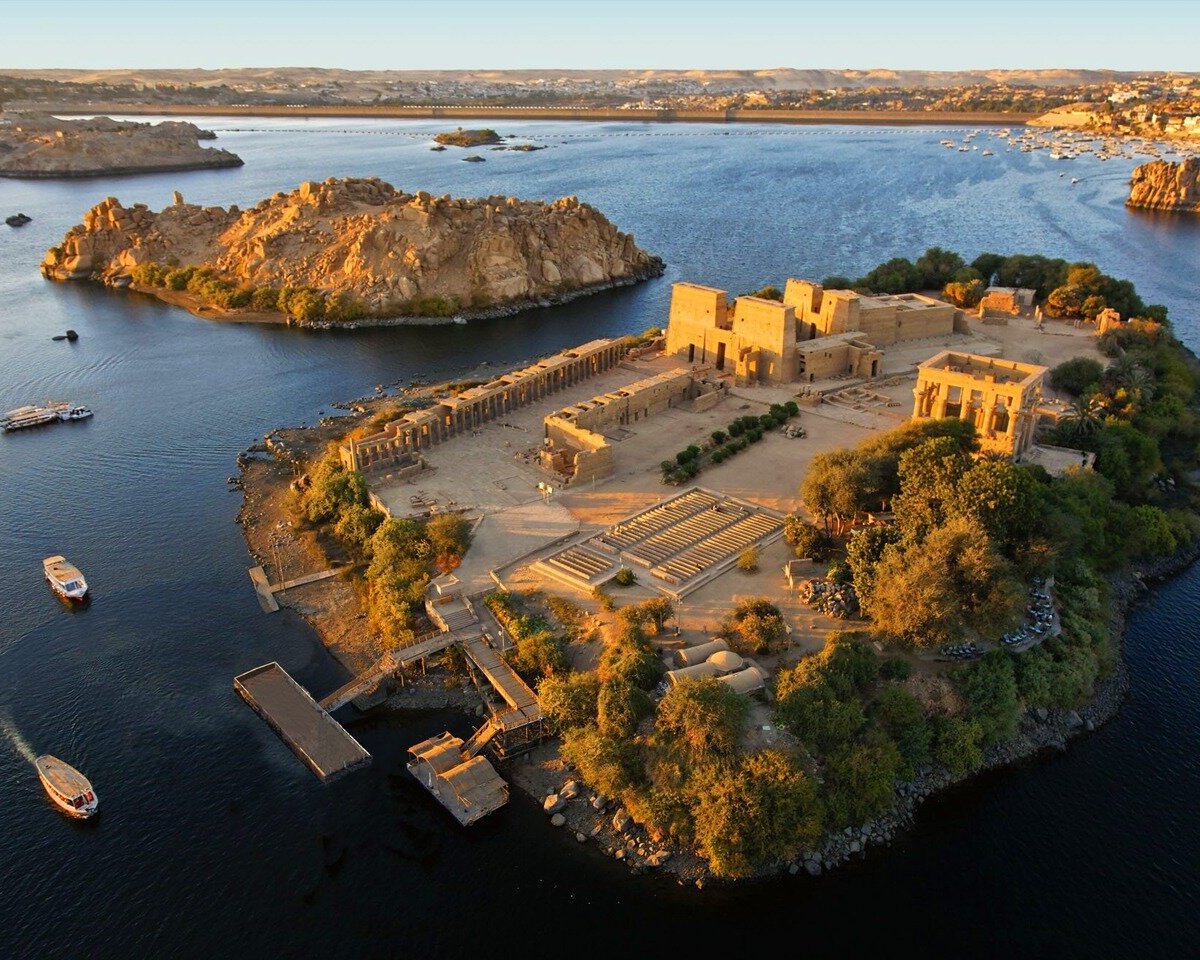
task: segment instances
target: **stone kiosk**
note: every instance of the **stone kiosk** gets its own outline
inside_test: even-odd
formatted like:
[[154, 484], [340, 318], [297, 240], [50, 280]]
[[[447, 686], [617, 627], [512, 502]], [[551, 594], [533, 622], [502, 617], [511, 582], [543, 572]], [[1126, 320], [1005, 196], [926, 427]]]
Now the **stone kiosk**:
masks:
[[914, 392], [913, 420], [955, 417], [974, 423], [982, 451], [998, 452], [1017, 459], [1032, 446], [1046, 367], [1004, 359], [949, 351], [944, 351], [918, 365], [918, 380]]

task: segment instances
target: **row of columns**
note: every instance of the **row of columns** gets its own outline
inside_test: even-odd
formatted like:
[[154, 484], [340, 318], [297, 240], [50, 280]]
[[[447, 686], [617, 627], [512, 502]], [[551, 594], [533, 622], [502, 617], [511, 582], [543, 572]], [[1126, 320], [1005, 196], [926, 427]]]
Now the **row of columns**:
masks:
[[367, 441], [353, 447], [353, 458], [358, 469], [364, 469], [382, 459], [419, 451], [506, 415], [516, 409], [592, 377], [617, 365], [622, 360], [623, 348], [618, 341], [588, 354], [550, 368], [521, 371], [513, 375], [513, 381], [470, 403], [442, 404], [430, 409], [420, 422], [405, 426], [402, 421], [389, 425], [388, 430], [396, 432], [385, 440]]
[[[1018, 406], [1022, 395], [1013, 396], [997, 391], [979, 391], [982, 399], [976, 404], [970, 400], [970, 389], [963, 387], [956, 416], [960, 419], [973, 422], [976, 429], [985, 439], [990, 439], [990, 435], [1000, 434], [1007, 438], [1010, 449], [1021, 449], [1028, 441], [1030, 417]], [[950, 390], [956, 385], [921, 380], [914, 391], [917, 397], [916, 417], [944, 419], [948, 414]]]

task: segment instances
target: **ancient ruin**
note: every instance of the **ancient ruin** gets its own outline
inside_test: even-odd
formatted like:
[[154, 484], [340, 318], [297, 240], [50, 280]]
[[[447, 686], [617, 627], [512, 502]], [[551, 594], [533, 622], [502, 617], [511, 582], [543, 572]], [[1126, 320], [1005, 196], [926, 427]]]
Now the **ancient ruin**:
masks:
[[340, 446], [340, 457], [346, 469], [369, 472], [385, 468], [419, 467], [419, 454], [421, 450], [477, 428], [483, 424], [617, 365], [623, 357], [625, 348], [619, 339], [598, 339], [542, 360], [523, 369], [511, 372], [485, 384], [468, 389], [427, 408], [410, 412], [386, 425], [381, 432], [359, 439], [349, 439]]
[[734, 375], [738, 384], [811, 382], [840, 375], [869, 379], [882, 373], [880, 348], [902, 341], [941, 336], [968, 330], [965, 312], [949, 303], [914, 293], [870, 297], [850, 290], [829, 290], [806, 280], [788, 279], [781, 301], [752, 296], [735, 297], [732, 302], [725, 291], [686, 282], [673, 285], [666, 349], [666, 353]]
[[1045, 366], [971, 354], [944, 351], [918, 365], [918, 377], [914, 392], [913, 419], [957, 417], [974, 424], [982, 452], [997, 452], [1016, 458], [1032, 446], [1044, 379], [1048, 371]]

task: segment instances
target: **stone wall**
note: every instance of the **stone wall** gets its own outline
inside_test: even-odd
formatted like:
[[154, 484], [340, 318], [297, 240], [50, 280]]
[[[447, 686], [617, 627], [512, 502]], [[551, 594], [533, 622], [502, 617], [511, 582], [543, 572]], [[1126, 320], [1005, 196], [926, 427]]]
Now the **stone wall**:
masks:
[[677, 368], [559, 410], [544, 419], [546, 444], [542, 452], [542, 461], [545, 466], [567, 475], [570, 483], [610, 476], [614, 468], [612, 448], [603, 434], [644, 420], [667, 409], [688, 404], [700, 396], [710, 407], [724, 396], [724, 390], [713, 383], [697, 382], [688, 368]]

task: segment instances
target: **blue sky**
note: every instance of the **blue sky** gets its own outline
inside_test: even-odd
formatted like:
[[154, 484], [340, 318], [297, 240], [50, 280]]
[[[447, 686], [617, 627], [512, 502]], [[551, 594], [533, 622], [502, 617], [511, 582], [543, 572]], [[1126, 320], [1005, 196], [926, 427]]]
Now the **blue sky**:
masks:
[[1073, 67], [1200, 71], [1200, 3], [1195, 0], [891, 0], [793, 0], [595, 0], [422, 0], [119, 0], [113, 3], [71, 0], [0, 0], [0, 71], [6, 68], [208, 68], [258, 66], [304, 66], [358, 69], [706, 68], [748, 69], [776, 67], [933, 69]]

